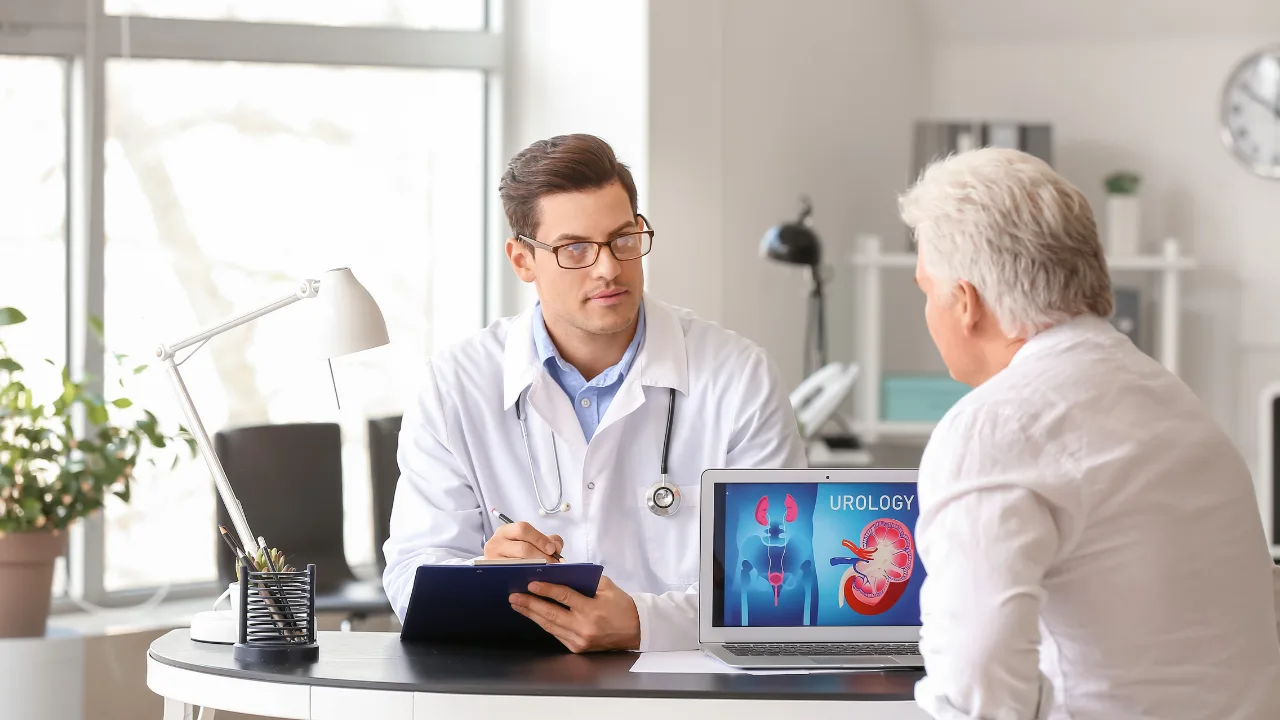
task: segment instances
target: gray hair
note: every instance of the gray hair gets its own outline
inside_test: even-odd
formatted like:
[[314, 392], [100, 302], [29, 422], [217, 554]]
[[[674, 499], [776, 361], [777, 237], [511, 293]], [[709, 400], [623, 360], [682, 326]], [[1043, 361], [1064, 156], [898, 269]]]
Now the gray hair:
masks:
[[898, 200], [902, 220], [913, 229], [925, 269], [946, 295], [961, 280], [971, 283], [998, 320], [1005, 336], [1026, 339], [1045, 329], [1084, 314], [1108, 318], [1113, 312], [1111, 281], [1092, 210], [1081, 192], [1038, 158], [1016, 150], [989, 148], [957, 154], [929, 165], [912, 188]]

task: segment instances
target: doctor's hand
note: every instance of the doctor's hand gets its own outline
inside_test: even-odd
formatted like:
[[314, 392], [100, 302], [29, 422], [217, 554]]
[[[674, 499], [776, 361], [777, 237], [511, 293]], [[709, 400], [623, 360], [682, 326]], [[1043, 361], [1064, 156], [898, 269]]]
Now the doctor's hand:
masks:
[[560, 535], [545, 536], [527, 522], [514, 522], [497, 527], [494, 534], [484, 545], [484, 559], [544, 559], [551, 563], [560, 562], [554, 556], [563, 550], [564, 542]]
[[594, 598], [589, 598], [565, 586], [536, 582], [529, 584], [529, 592], [554, 600], [567, 608], [532, 595], [517, 593], [510, 596], [509, 601], [514, 609], [532, 620], [558, 639], [574, 653], [608, 650], [638, 650], [641, 642], [640, 622], [636, 605], [630, 595], [620, 589], [606, 575], [602, 577]]

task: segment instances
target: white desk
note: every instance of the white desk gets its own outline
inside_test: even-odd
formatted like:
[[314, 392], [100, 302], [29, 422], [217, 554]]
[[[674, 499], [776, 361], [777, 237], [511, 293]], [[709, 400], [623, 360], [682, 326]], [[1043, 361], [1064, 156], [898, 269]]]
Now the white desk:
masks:
[[554, 655], [402, 644], [395, 633], [319, 633], [320, 661], [299, 667], [247, 666], [234, 661], [230, 647], [191, 642], [186, 630], [176, 630], [154, 641], [148, 656], [148, 687], [165, 698], [165, 720], [194, 720], [196, 706], [275, 717], [305, 720], [406, 720], [548, 718], [559, 720], [663, 720], [686, 717], [761, 720], [802, 717], [806, 720], [920, 720], [927, 717], [911, 700], [913, 686], [921, 673], [910, 671], [764, 676], [630, 673], [635, 654]]

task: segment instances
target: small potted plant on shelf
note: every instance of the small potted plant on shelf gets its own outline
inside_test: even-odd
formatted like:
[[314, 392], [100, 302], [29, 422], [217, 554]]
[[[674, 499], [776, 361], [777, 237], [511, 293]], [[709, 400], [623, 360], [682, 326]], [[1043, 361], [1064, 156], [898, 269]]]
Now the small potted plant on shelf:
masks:
[[1107, 194], [1105, 246], [1109, 254], [1119, 257], [1126, 257], [1138, 255], [1140, 251], [1141, 237], [1140, 203], [1138, 194], [1141, 178], [1137, 173], [1130, 171], [1118, 171], [1106, 176], [1105, 183]]
[[[110, 494], [128, 503], [134, 472], [140, 461], [155, 465], [157, 459], [145, 451], [173, 446], [194, 455], [195, 441], [180, 425], [177, 433], [163, 433], [155, 416], [122, 396], [107, 400], [93, 391], [85, 380], [73, 380], [67, 368], [61, 370], [61, 391], [56, 398], [37, 398], [23, 375], [45, 369], [56, 373], [56, 365], [51, 359], [29, 369], [12, 357], [3, 341], [2, 328], [24, 322], [27, 318], [15, 308], [0, 306], [0, 638], [43, 636], [50, 606], [54, 561], [65, 552], [68, 527], [75, 521], [99, 511]], [[123, 364], [127, 358], [116, 354], [115, 361]], [[144, 365], [133, 369], [133, 375], [142, 372]], [[100, 322], [94, 328], [101, 334]]]

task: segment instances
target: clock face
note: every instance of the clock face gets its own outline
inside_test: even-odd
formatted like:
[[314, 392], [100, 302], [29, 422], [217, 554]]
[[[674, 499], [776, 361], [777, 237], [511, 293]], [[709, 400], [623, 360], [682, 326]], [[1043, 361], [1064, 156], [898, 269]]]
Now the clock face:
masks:
[[1222, 100], [1222, 133], [1224, 142], [1235, 158], [1254, 172], [1264, 177], [1280, 179], [1280, 47], [1256, 53], [1247, 58], [1236, 67], [1227, 81]]

